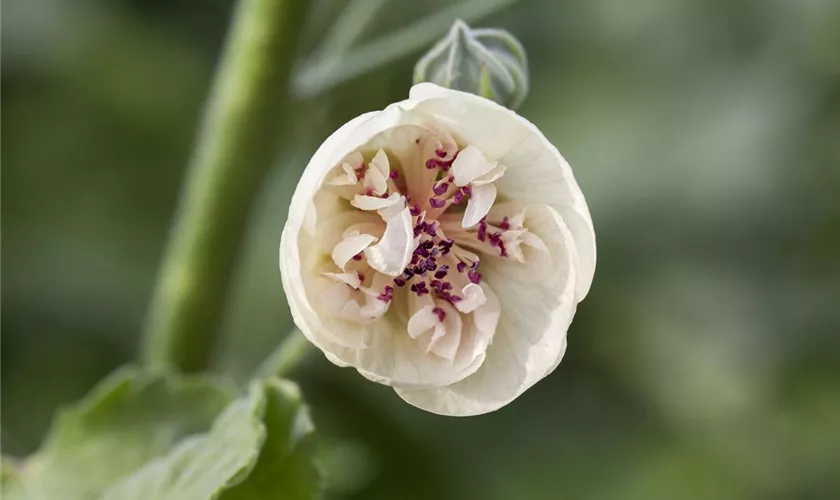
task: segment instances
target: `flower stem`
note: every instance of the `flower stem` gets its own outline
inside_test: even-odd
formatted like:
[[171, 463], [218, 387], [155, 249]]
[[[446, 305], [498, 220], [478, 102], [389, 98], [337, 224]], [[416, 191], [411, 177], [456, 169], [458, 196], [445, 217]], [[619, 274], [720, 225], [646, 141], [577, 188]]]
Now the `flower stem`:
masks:
[[228, 286], [239, 249], [251, 206], [265, 173], [275, 159], [283, 131], [290, 120], [283, 112], [287, 98], [287, 85], [308, 0], [240, 0], [236, 6], [232, 23], [185, 180], [179, 207], [151, 303], [144, 340], [143, 355], [146, 363], [155, 366], [169, 365], [186, 372], [199, 371], [206, 368], [215, 344]]
[[310, 347], [313, 346], [309, 342], [299, 330], [295, 329], [289, 333], [283, 341], [263, 362], [257, 369], [253, 376], [257, 378], [280, 377], [287, 377], [297, 366], [307, 353], [311, 351]]

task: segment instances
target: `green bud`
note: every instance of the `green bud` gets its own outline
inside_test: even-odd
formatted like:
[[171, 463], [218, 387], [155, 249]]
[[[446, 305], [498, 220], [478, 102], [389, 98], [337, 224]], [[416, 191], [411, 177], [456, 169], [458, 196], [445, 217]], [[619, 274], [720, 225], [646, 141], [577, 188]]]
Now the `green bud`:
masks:
[[511, 109], [518, 107], [527, 95], [528, 87], [528, 74], [526, 54], [521, 44], [507, 31], [492, 28], [472, 29], [462, 21], [456, 20], [448, 34], [417, 62], [414, 73], [414, 83], [430, 82], [449, 88], [468, 92], [483, 96]]

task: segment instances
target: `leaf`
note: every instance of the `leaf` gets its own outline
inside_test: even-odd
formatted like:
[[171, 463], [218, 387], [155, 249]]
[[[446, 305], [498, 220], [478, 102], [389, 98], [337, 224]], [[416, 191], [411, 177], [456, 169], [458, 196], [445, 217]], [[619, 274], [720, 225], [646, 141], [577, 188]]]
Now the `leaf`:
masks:
[[133, 368], [123, 368], [110, 375], [96, 386], [82, 401], [58, 415], [41, 449], [21, 465], [14, 481], [4, 481], [3, 498], [7, 500], [85, 500], [95, 498], [112, 482], [131, 473], [149, 460], [167, 453], [174, 444], [186, 436], [206, 431], [218, 414], [231, 399], [231, 387], [218, 381], [204, 377], [181, 377], [161, 372], [146, 372]]
[[107, 490], [101, 500], [147, 500], [160, 499], [183, 500], [217, 498], [221, 490], [242, 480], [255, 467], [266, 433], [262, 418], [265, 408], [265, 394], [257, 384], [251, 387], [249, 396], [238, 399], [228, 406], [217, 419], [208, 433], [186, 439], [179, 444], [166, 456], [152, 461], [127, 478]]
[[274, 498], [283, 499], [307, 499], [316, 497], [318, 490], [317, 474], [312, 464], [311, 441], [312, 425], [302, 404], [296, 386], [291, 382], [274, 381], [253, 383], [247, 396], [232, 403], [219, 417], [207, 434], [185, 440], [168, 455], [149, 463], [137, 472], [106, 491], [101, 500], [196, 500], [219, 499], [225, 500]]
[[314, 427], [310, 419], [307, 408], [303, 405], [299, 390], [294, 383], [272, 379], [265, 382], [267, 403], [264, 421], [268, 431], [268, 437], [262, 450], [257, 465], [245, 481], [223, 492], [220, 500], [238, 500], [270, 498], [280, 500], [298, 500], [319, 498], [321, 487], [319, 475], [313, 462], [314, 448]]

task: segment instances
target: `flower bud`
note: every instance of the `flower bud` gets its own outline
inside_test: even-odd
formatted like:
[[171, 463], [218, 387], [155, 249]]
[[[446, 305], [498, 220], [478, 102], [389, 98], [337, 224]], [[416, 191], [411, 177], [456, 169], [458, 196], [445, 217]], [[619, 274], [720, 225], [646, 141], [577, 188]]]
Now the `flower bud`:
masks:
[[521, 44], [507, 31], [492, 28], [472, 29], [462, 21], [456, 20], [448, 34], [415, 64], [414, 83], [431, 82], [447, 88], [473, 93], [492, 100], [511, 109], [518, 107], [524, 99], [528, 90], [528, 74], [526, 54]]

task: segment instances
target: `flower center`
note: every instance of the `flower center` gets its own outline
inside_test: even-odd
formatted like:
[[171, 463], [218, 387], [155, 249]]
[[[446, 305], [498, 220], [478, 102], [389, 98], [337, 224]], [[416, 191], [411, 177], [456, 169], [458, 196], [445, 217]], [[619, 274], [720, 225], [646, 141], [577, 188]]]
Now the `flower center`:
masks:
[[545, 248], [536, 236], [523, 227], [523, 209], [512, 204], [495, 204], [497, 192], [494, 182], [504, 175], [506, 168], [486, 158], [479, 149], [470, 145], [460, 147], [451, 136], [414, 127], [414, 133], [380, 146], [368, 161], [361, 150], [348, 155], [327, 178], [325, 187], [349, 202], [349, 209], [359, 216], [345, 230], [332, 252], [333, 262], [341, 271], [323, 273], [335, 283], [321, 295], [325, 311], [343, 319], [360, 322], [373, 321], [386, 313], [391, 303], [401, 297], [411, 338], [427, 334], [428, 350], [447, 358], [454, 355], [450, 350], [435, 349], [449, 328], [461, 328], [462, 321], [450, 319], [452, 315], [468, 315], [481, 309], [487, 302], [488, 291], [480, 273], [481, 255], [523, 262], [522, 244], [539, 249]]

